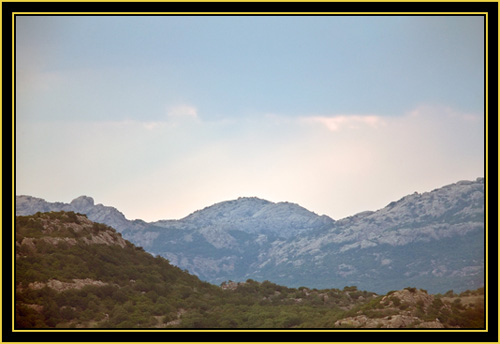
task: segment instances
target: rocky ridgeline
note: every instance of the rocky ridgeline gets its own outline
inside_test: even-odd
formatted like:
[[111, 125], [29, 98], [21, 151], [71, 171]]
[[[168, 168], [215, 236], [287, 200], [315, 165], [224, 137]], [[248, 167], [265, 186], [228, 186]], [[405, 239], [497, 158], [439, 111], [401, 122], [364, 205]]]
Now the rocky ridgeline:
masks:
[[375, 212], [364, 212], [335, 222], [331, 230], [310, 231], [290, 240], [276, 240], [268, 252], [259, 256], [259, 260], [255, 265], [255, 275], [265, 271], [264, 279], [271, 274], [277, 277], [276, 282], [290, 286], [300, 276], [319, 288], [329, 287], [327, 282], [352, 285], [382, 293], [411, 284], [436, 292], [444, 292], [450, 289], [459, 290], [474, 289], [484, 285], [484, 218], [485, 214], [484, 179], [479, 177], [476, 181], [463, 181], [421, 194], [416, 193], [402, 198]]
[[32, 215], [38, 212], [56, 212], [63, 211], [84, 214], [92, 221], [105, 224], [112, 227], [120, 232], [124, 229], [140, 225], [141, 221], [137, 222], [127, 220], [123, 214], [113, 207], [107, 206], [100, 204], [95, 204], [93, 198], [86, 196], [81, 196], [71, 201], [69, 204], [60, 202], [48, 202], [42, 199], [30, 196], [20, 195], [22, 196], [16, 196], [16, 216]]
[[[332, 230], [319, 235], [313, 232], [306, 234], [301, 238], [285, 244], [280, 251], [288, 255], [292, 252], [297, 255], [319, 250], [323, 247], [333, 244], [341, 244], [340, 251], [344, 252], [351, 249], [373, 247], [378, 245], [387, 244], [393, 246], [403, 246], [415, 242], [428, 242], [484, 229], [484, 178], [479, 178], [475, 181], [463, 181], [421, 194], [415, 193], [390, 204], [384, 208], [374, 212], [368, 211], [335, 222]], [[280, 259], [279, 255], [276, 259]]]
[[[370, 246], [380, 244], [405, 245], [413, 241], [428, 241], [452, 236], [456, 234], [461, 235], [484, 226], [484, 178], [479, 178], [475, 181], [463, 181], [421, 194], [415, 193], [390, 204], [381, 210], [374, 212], [366, 212], [337, 222], [336, 226], [341, 234], [335, 236], [331, 241], [340, 243], [349, 242], [356, 242]], [[357, 246], [345, 246], [346, 250]]]

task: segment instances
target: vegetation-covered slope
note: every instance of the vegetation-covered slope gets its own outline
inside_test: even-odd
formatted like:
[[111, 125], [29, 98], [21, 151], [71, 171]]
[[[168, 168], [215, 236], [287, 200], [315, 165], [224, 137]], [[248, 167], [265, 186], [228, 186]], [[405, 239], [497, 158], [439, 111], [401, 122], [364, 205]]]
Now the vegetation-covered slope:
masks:
[[[251, 280], [242, 283], [226, 282], [219, 287], [205, 282], [172, 265], [162, 257], [155, 257], [125, 240], [113, 228], [90, 221], [85, 215], [68, 212], [52, 212], [16, 217], [15, 308], [15, 328], [70, 328], [79, 327], [110, 328], [311, 328], [374, 327], [383, 326], [392, 327], [425, 326], [430, 327], [481, 326], [481, 305], [465, 306], [459, 302], [442, 300], [440, 305], [431, 294], [419, 309], [418, 300], [402, 309], [403, 300], [396, 308], [393, 294], [389, 302], [381, 296], [352, 287], [318, 290], [304, 287], [288, 288], [266, 281], [261, 283]], [[387, 321], [384, 317], [408, 316], [413, 317], [411, 321]], [[360, 321], [360, 315], [380, 319], [374, 324]]]

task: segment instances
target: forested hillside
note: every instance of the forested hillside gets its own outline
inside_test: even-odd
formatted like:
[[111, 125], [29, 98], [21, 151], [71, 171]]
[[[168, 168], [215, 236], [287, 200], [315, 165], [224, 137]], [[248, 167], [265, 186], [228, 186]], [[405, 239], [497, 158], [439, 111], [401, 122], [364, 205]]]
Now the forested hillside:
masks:
[[483, 291], [479, 290], [462, 295], [429, 295], [426, 291], [409, 288], [384, 295], [359, 290], [354, 286], [337, 289], [288, 288], [268, 281], [225, 282], [218, 286], [207, 283], [169, 263], [165, 258], [153, 256], [125, 240], [113, 228], [90, 221], [85, 215], [69, 212], [52, 212], [16, 217], [15, 286], [15, 328], [268, 328], [423, 327], [435, 328], [450, 327], [484, 327]]

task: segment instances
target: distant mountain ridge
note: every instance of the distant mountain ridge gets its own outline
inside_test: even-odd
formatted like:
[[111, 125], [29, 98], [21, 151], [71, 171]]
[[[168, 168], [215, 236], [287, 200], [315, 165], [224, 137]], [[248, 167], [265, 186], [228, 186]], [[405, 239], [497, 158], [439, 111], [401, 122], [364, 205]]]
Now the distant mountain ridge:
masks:
[[481, 287], [484, 283], [484, 177], [472, 181], [463, 181], [428, 192], [406, 196], [377, 211], [369, 211], [336, 221], [326, 216], [320, 216], [296, 204], [284, 202], [275, 203], [253, 197], [222, 202], [195, 212], [180, 220], [164, 220], [148, 223], [141, 220], [129, 221], [117, 209], [94, 203], [93, 198], [82, 196], [69, 203], [51, 203], [29, 196], [16, 196], [16, 215], [29, 215], [41, 211], [72, 211], [86, 214], [90, 220], [107, 224], [117, 229], [127, 239], [151, 253], [163, 256], [174, 264], [212, 283], [220, 283], [228, 280], [243, 281], [247, 279], [266, 280], [293, 287], [304, 285], [318, 288], [341, 287], [352, 284], [364, 289], [382, 292], [412, 285], [435, 292], [442, 292], [452, 289], [456, 291]]

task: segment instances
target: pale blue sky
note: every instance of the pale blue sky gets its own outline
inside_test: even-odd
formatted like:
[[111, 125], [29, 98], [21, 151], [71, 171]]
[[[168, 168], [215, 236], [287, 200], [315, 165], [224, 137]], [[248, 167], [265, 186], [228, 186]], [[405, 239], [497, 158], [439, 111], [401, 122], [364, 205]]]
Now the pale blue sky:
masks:
[[375, 210], [412, 191], [426, 191], [462, 179], [473, 179], [483, 175], [484, 145], [484, 18], [477, 16], [272, 16], [16, 16], [16, 193], [67, 202], [82, 194], [94, 197], [96, 201], [122, 210], [128, 218], [151, 220], [182, 217], [212, 203], [243, 196], [255, 196], [274, 201], [289, 201], [337, 219], [364, 210]]

